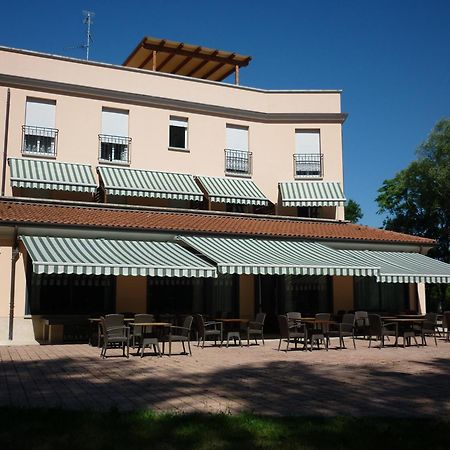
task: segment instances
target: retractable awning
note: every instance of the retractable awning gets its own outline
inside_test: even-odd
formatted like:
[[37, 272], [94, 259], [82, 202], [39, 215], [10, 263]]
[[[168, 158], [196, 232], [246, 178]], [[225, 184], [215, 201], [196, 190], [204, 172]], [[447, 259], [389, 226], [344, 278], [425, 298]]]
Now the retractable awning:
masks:
[[379, 266], [371, 264], [363, 264], [356, 260], [352, 256], [343, 254], [319, 243], [281, 240], [271, 240], [247, 238], [208, 237], [188, 236], [179, 236], [178, 239], [190, 246], [217, 264], [218, 271], [223, 274], [284, 275], [333, 275], [376, 276], [379, 271]]
[[94, 178], [90, 165], [67, 163], [62, 163], [53, 161], [16, 158], [9, 158], [11, 186], [13, 187], [39, 189], [72, 191], [77, 192], [95, 192], [97, 188], [97, 184]]
[[305, 207], [328, 206], [343, 206], [346, 200], [340, 183], [336, 182], [325, 182], [321, 181], [309, 182], [302, 182], [279, 182], [279, 188], [283, 207], [284, 206]]
[[97, 168], [107, 194], [112, 195], [157, 198], [181, 200], [188, 200], [203, 201], [203, 194], [195, 182], [192, 175], [176, 173], [131, 169], [127, 168], [105, 167], [102, 166]]
[[151, 276], [186, 277], [217, 277], [215, 268], [179, 245], [170, 242], [118, 240], [83, 238], [29, 236], [21, 236], [32, 262], [33, 272], [40, 274], [61, 274]]
[[339, 250], [339, 252], [347, 256], [350, 256], [362, 264], [376, 265], [380, 267], [380, 273], [377, 277], [377, 281], [387, 283], [450, 283], [450, 265], [423, 255], [418, 253], [395, 252], [362, 250]]
[[267, 198], [252, 180], [235, 178], [213, 177], [200, 176], [196, 178], [201, 184], [205, 190], [210, 200], [214, 202], [239, 204], [256, 205], [266, 206], [269, 203]]

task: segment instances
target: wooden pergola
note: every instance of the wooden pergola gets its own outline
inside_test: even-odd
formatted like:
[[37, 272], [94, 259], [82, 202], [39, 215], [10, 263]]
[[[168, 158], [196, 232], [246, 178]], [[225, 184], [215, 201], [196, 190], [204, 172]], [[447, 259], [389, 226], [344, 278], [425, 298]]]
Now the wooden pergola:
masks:
[[248, 65], [251, 60], [251, 56], [245, 56], [234, 53], [184, 43], [149, 37], [144, 37], [138, 45], [128, 57], [123, 64], [125, 66], [151, 70], [156, 71], [215, 81], [222, 81], [234, 72], [235, 74], [235, 84], [239, 85], [239, 69]]

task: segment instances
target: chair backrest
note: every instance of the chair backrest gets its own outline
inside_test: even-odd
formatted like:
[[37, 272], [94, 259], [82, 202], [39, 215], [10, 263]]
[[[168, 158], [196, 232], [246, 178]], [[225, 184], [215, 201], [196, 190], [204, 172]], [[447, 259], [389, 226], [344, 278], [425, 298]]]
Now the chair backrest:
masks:
[[355, 314], [353, 313], [346, 313], [348, 314], [344, 314], [342, 318], [342, 327], [343, 331], [352, 331], [354, 327], [355, 321]]
[[368, 312], [366, 311], [355, 311], [355, 323], [357, 327], [363, 327], [369, 325], [368, 314]]
[[[119, 328], [124, 326], [124, 314], [108, 314], [102, 319], [102, 323], [104, 334], [112, 337], [115, 336], [124, 336], [124, 329]], [[112, 329], [116, 327], [118, 329]]]
[[425, 318], [426, 322], [432, 322], [433, 324], [437, 324], [437, 314], [435, 313], [427, 313], [426, 315], [425, 313]]
[[259, 313], [256, 315], [255, 322], [263, 325], [264, 325], [265, 320], [266, 316], [266, 313]]
[[[155, 319], [153, 314], [135, 314], [134, 318], [134, 322], [135, 324], [144, 323], [155, 322]], [[134, 327], [133, 332], [134, 336], [141, 336], [142, 332], [142, 327]], [[147, 329], [147, 333], [148, 332], [152, 331], [148, 328]]]
[[299, 312], [287, 312], [286, 315], [287, 319], [290, 320], [296, 320], [301, 319], [301, 313]]
[[199, 337], [203, 337], [205, 332], [205, 325], [203, 317], [201, 314], [195, 314], [194, 316], [195, 320], [195, 324]]
[[446, 329], [450, 327], [450, 311], [445, 311], [443, 314], [442, 322], [443, 328], [447, 328]]
[[155, 319], [153, 314], [136, 314], [134, 317], [134, 322], [137, 323], [146, 323], [155, 322]]
[[185, 336], [189, 336], [193, 320], [193, 316], [191, 314], [190, 316], [186, 316], [183, 322], [183, 330], [181, 330], [181, 335]]
[[289, 326], [288, 319], [286, 315], [279, 315], [278, 317], [278, 321], [280, 330], [280, 334], [282, 339], [284, 338], [288, 339], [290, 335], [289, 330]]
[[374, 336], [380, 336], [381, 334], [382, 325], [382, 321], [380, 316], [376, 314], [368, 314], [369, 327], [371, 335]]
[[[314, 317], [318, 320], [329, 321], [331, 318], [331, 314], [329, 313], [317, 313]], [[318, 324], [317, 328], [322, 330], [325, 333], [329, 331], [329, 324], [325, 323], [321, 323], [323, 324]]]

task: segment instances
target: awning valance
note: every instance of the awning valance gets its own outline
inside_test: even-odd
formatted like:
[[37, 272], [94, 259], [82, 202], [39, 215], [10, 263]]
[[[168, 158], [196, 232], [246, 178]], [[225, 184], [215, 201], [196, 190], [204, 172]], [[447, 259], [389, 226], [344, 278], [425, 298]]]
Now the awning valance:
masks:
[[376, 265], [380, 267], [380, 273], [377, 277], [377, 281], [389, 283], [450, 283], [450, 265], [423, 255], [418, 253], [395, 252], [362, 250], [339, 250], [340, 253], [350, 256], [362, 264]]
[[11, 186], [13, 187], [37, 189], [55, 190], [59, 190], [81, 192], [95, 192], [97, 187], [90, 165], [67, 163], [62, 163], [53, 161], [17, 158], [9, 158]]
[[368, 264], [361, 264], [352, 257], [318, 243], [281, 240], [271, 240], [247, 238], [181, 236], [177, 238], [190, 246], [217, 264], [219, 273], [227, 274], [296, 275], [333, 275], [376, 276], [379, 271], [379, 266]]
[[346, 200], [340, 183], [336, 182], [328, 182], [319, 181], [315, 182], [279, 182], [279, 188], [283, 207], [284, 206], [305, 207], [328, 206], [343, 206]]
[[195, 182], [192, 175], [176, 173], [151, 171], [125, 168], [109, 167], [102, 166], [97, 168], [107, 194], [112, 195], [141, 197], [203, 201], [203, 194]]
[[64, 274], [146, 276], [193, 277], [217, 277], [216, 269], [176, 243], [169, 242], [117, 240], [85, 238], [28, 236], [21, 236], [32, 262], [33, 272], [40, 274]]
[[239, 204], [258, 205], [264, 206], [268, 204], [268, 200], [267, 198], [252, 180], [235, 178], [198, 176], [197, 179], [201, 184], [205, 190], [210, 200], [214, 202]]

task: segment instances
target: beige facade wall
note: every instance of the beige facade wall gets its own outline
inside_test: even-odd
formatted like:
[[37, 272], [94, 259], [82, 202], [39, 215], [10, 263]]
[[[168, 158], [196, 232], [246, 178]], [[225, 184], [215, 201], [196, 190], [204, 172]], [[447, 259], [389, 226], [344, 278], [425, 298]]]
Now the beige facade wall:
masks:
[[333, 312], [336, 313], [340, 310], [344, 310], [346, 311], [354, 309], [354, 298], [353, 277], [349, 276], [333, 276]]
[[[91, 164], [95, 168], [98, 164], [98, 136], [101, 132], [102, 106], [129, 111], [129, 135], [132, 139], [130, 167], [145, 169], [187, 173], [195, 175], [225, 176], [224, 151], [226, 147], [226, 124], [249, 127], [249, 149], [253, 154], [253, 179], [273, 203], [277, 202], [279, 181], [294, 181], [293, 156], [295, 149], [295, 129], [320, 130], [321, 150], [324, 155], [324, 180], [343, 182], [341, 123], [282, 123], [270, 123], [254, 120], [244, 120], [231, 117], [225, 113], [194, 113], [183, 110], [138, 105], [136, 101], [116, 102], [98, 99], [88, 95], [60, 94], [50, 88], [44, 91], [13, 87], [11, 93], [10, 127], [8, 152], [11, 157], [21, 157], [21, 128], [25, 121], [26, 97], [56, 100], [56, 113], [55, 126], [59, 131], [56, 161]], [[78, 85], [83, 88], [110, 89], [125, 95], [140, 94], [195, 103], [205, 108], [212, 107], [233, 108], [234, 114], [239, 115], [239, 111], [254, 111], [266, 114], [288, 113], [340, 113], [340, 92], [270, 92], [247, 89], [221, 83], [213, 83], [138, 70], [67, 61], [0, 50], [3, 74], [56, 82]], [[168, 125], [170, 115], [188, 118], [188, 152], [168, 150]], [[0, 88], [0, 100], [5, 100], [7, 86]], [[0, 128], [4, 123], [5, 107], [0, 109]], [[342, 218], [344, 208], [337, 208], [337, 218]], [[7, 194], [12, 193], [7, 179]]]
[[116, 276], [116, 312], [119, 313], [129, 312], [140, 313], [146, 313], [147, 305], [147, 277], [134, 277]]
[[255, 314], [255, 306], [254, 287], [255, 277], [250, 275], [241, 275], [239, 278], [239, 297], [240, 305], [239, 312], [241, 318], [248, 319], [254, 318]]

